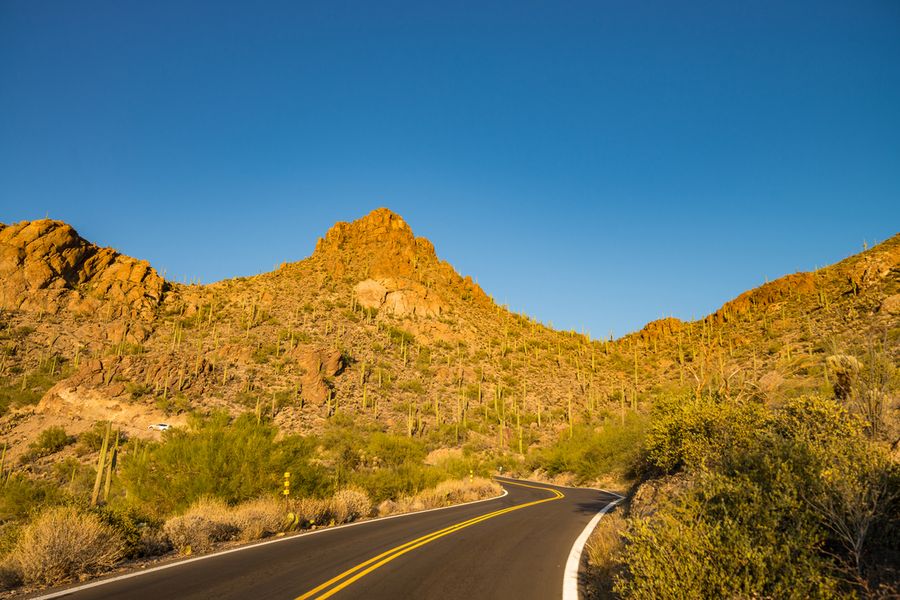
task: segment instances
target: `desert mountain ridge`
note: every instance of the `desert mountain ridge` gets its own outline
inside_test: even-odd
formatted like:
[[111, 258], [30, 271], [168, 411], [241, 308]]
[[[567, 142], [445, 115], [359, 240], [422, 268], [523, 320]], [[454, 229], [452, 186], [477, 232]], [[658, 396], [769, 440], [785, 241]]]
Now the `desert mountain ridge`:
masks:
[[290, 432], [316, 431], [339, 412], [411, 435], [435, 435], [451, 446], [463, 439], [522, 452], [578, 424], [592, 424], [642, 409], [651, 394], [707, 388], [729, 394], [763, 397], [777, 389], [807, 390], [828, 367], [825, 360], [877, 342], [896, 358], [900, 316], [900, 236], [816, 272], [792, 274], [747, 291], [696, 323], [664, 318], [617, 340], [594, 340], [574, 332], [556, 331], [496, 304], [477, 284], [439, 259], [431, 242], [415, 235], [401, 217], [382, 207], [352, 223], [337, 223], [318, 242], [312, 256], [265, 274], [202, 285], [187, 285], [164, 280], [149, 264], [88, 242], [65, 222], [42, 220], [0, 226], [0, 330], [4, 331], [0, 374], [8, 399], [0, 414], [0, 438], [16, 449], [49, 424], [63, 423], [74, 433], [108, 419], [137, 436], [153, 436], [146, 424], [162, 421], [178, 424], [191, 412], [252, 410]]

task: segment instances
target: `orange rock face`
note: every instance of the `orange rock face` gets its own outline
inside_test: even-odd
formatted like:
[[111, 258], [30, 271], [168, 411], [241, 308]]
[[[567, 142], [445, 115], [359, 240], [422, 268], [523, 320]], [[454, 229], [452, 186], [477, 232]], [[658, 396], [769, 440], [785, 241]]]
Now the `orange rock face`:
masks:
[[304, 399], [316, 405], [320, 405], [325, 403], [331, 391], [326, 380], [340, 373], [345, 366], [340, 352], [336, 350], [328, 350], [307, 346], [299, 346], [292, 351], [292, 355], [304, 373], [300, 376], [301, 390]]
[[82, 239], [72, 227], [62, 222], [45, 219], [0, 227], [0, 308], [26, 311], [56, 313], [63, 309], [84, 314], [106, 309], [112, 315], [136, 316], [150, 314], [160, 302], [166, 290], [166, 283], [147, 263], [122, 255], [110, 248], [100, 248]]
[[387, 278], [376, 280], [368, 279], [357, 284], [354, 289], [357, 300], [362, 307], [380, 310], [398, 316], [413, 316], [432, 317], [439, 316], [443, 307], [442, 303], [436, 294], [430, 291], [424, 286], [413, 281], [402, 279]]

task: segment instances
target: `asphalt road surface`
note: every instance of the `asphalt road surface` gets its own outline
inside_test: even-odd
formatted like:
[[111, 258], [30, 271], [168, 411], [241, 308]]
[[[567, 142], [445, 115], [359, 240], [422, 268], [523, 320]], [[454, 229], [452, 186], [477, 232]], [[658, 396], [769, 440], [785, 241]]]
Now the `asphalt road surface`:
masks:
[[77, 600], [101, 599], [154, 600], [179, 598], [194, 599], [338, 599], [396, 600], [405, 598], [478, 600], [488, 599], [545, 600], [562, 597], [564, 567], [575, 540], [597, 512], [616, 499], [614, 495], [589, 489], [562, 488], [538, 483], [497, 478], [509, 494], [501, 498], [440, 510], [413, 514], [293, 536], [213, 556], [174, 563], [166, 568], [143, 571], [132, 577], [115, 579], [92, 587], [76, 586], [53, 596]]

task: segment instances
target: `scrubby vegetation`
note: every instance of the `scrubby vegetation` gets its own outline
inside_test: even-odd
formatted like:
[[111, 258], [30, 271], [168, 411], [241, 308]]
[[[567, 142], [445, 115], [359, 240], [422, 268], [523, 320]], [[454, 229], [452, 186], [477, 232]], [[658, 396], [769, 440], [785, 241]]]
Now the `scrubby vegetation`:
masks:
[[[123, 559], [158, 555], [172, 550], [181, 554], [205, 553], [221, 542], [248, 541], [299, 529], [340, 524], [364, 518], [437, 507], [497, 495], [500, 487], [484, 478], [450, 481], [488, 468], [461, 452], [430, 459], [427, 442], [359, 426], [347, 417], [336, 418], [324, 436], [279, 436], [276, 426], [252, 413], [233, 418], [222, 412], [205, 417], [193, 416], [186, 427], [165, 432], [159, 442], [131, 440], [121, 446], [121, 453], [99, 462], [97, 471], [71, 457], [55, 464], [53, 470], [60, 478], [57, 482], [20, 473], [6, 475], [0, 482], [0, 582], [42, 585], [65, 582], [76, 576], [101, 571]], [[79, 435], [77, 453], [91, 453], [111, 444], [116, 435], [103, 423]], [[75, 440], [59, 428], [43, 433], [34, 446], [42, 455], [57, 451]], [[94, 473], [107, 474], [110, 492], [95, 496], [96, 482], [105, 487], [107, 479]], [[90, 551], [74, 547], [76, 539], [93, 540]], [[284, 472], [290, 473], [289, 496], [283, 497]]]
[[20, 572], [23, 579], [26, 583], [50, 584], [68, 581], [80, 575], [94, 573], [114, 565], [124, 555], [124, 543], [119, 533], [113, 528], [103, 523], [96, 515], [70, 507], [56, 507], [43, 512], [24, 528], [11, 556], [10, 564]]
[[161, 443], [135, 442], [122, 461], [120, 481], [131, 502], [163, 515], [181, 511], [202, 497], [209, 496], [233, 504], [271, 493], [279, 488], [283, 471], [292, 471], [297, 493], [303, 495], [321, 495], [329, 485], [327, 471], [309, 461], [316, 440], [293, 436], [276, 441], [277, 428], [266, 422], [258, 422], [252, 413], [233, 419], [222, 412], [207, 418], [193, 418], [188, 428], [167, 431]]
[[73, 441], [73, 440], [65, 431], [62, 427], [52, 427], [42, 431], [34, 441], [29, 444], [28, 458], [37, 458], [49, 455], [58, 452]]
[[[615, 591], [627, 598], [673, 597], [840, 597], [893, 592], [900, 526], [898, 509], [900, 472], [883, 447], [867, 437], [865, 423], [832, 398], [803, 395], [771, 408], [755, 400], [739, 401], [707, 395], [660, 404], [645, 441], [644, 467], [649, 476], [664, 479], [680, 478], [680, 482], [644, 506], [638, 493], [621, 549], [606, 536], [604, 544], [621, 562]], [[594, 561], [608, 574], [612, 569], [609, 557]]]
[[574, 474], [579, 482], [590, 482], [602, 476], [620, 480], [633, 479], [648, 421], [647, 417], [638, 413], [630, 413], [621, 421], [608, 415], [599, 426], [580, 425], [562, 434], [560, 439], [550, 446], [536, 450], [528, 459], [529, 469], [545, 471], [552, 476], [568, 473]]

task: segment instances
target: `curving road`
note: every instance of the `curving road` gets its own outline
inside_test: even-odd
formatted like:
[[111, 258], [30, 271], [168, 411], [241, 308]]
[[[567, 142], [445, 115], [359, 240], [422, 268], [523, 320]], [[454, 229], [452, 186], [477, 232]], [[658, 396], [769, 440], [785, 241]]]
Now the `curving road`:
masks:
[[206, 557], [200, 557], [46, 594], [42, 598], [157, 600], [162, 598], [211, 599], [340, 599], [395, 600], [405, 598], [545, 600], [562, 597], [565, 564], [575, 541], [596, 514], [619, 498], [615, 495], [590, 489], [567, 488], [497, 477], [508, 493], [505, 497], [439, 510], [417, 513], [291, 536]]

